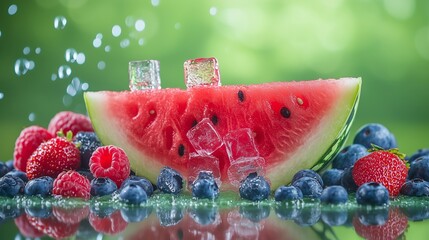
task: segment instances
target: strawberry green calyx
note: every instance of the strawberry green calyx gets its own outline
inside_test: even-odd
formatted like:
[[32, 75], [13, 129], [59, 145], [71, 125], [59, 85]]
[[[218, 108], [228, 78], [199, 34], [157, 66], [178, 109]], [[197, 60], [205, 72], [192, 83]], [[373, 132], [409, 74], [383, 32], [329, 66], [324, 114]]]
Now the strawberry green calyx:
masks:
[[[65, 138], [68, 142], [72, 142], [73, 140], [73, 132], [69, 130], [66, 134], [66, 135], [63, 134], [65, 133], [61, 130], [57, 132], [57, 136], [60, 137]], [[80, 148], [81, 144], [81, 142], [76, 142], [75, 144], [76, 148]]]

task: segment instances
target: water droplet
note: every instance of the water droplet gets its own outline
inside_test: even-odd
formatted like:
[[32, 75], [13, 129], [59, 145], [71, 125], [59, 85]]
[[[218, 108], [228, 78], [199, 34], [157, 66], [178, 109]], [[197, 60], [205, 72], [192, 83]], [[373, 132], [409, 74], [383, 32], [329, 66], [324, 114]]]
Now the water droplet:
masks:
[[33, 70], [35, 66], [35, 62], [31, 60], [30, 59], [28, 69], [31, 70]]
[[111, 49], [109, 45], [105, 46], [104, 50], [105, 48], [105, 52], [110, 52], [110, 48]]
[[79, 79], [78, 77], [74, 77], [69, 85], [68, 85], [66, 90], [67, 94], [73, 97], [74, 96], [79, 92], [81, 88], [81, 84]]
[[57, 74], [53, 73], [51, 76], [51, 80], [54, 81], [57, 79]]
[[128, 16], [127, 18], [126, 16], [125, 23], [128, 27], [132, 27], [134, 24], [134, 18], [132, 16]]
[[28, 118], [30, 122], [34, 122], [36, 118], [36, 114], [33, 112], [31, 112], [28, 117]]
[[25, 47], [23, 50], [23, 54], [26, 55], [28, 55], [30, 52], [30, 47]]
[[55, 16], [54, 23], [54, 28], [57, 29], [64, 29], [67, 23], [67, 19], [63, 16], [57, 16], [56, 18]]
[[97, 39], [102, 39], [103, 37], [102, 33], [98, 33], [96, 36]]
[[66, 78], [70, 76], [72, 71], [70, 67], [67, 65], [63, 65], [59, 67], [58, 72], [58, 77], [61, 79]]
[[139, 32], [143, 31], [145, 28], [145, 23], [142, 19], [138, 19], [135, 23], [135, 29]]
[[0, 99], [1, 101], [4, 97], [4, 93], [2, 92], [0, 92]]
[[2, 33], [0, 30], [0, 38], [2, 34]]
[[14, 70], [15, 68], [15, 73], [19, 76], [24, 75], [28, 72], [30, 65], [29, 61], [26, 59], [17, 59], [15, 63]]
[[8, 13], [9, 15], [13, 15], [16, 14], [16, 13], [18, 9], [17, 5], [13, 4], [11, 5], [10, 5], [8, 9]]
[[130, 40], [129, 39], [125, 39], [121, 41], [120, 44], [121, 47], [124, 48], [128, 47], [130, 43]]
[[78, 64], [84, 64], [86, 59], [86, 57], [84, 53], [79, 53], [77, 56], [77, 60], [76, 60]]
[[176, 23], [174, 26], [175, 29], [178, 30], [181, 28], [181, 24], [180, 23]]
[[89, 84], [88, 83], [84, 83], [81, 85], [81, 89], [84, 91], [88, 90], [89, 86]]
[[101, 46], [102, 42], [100, 38], [95, 38], [93, 41], [93, 45], [95, 48], [99, 48]]
[[97, 65], [97, 66], [99, 70], [104, 70], [106, 65], [104, 61], [99, 61]]
[[63, 101], [63, 105], [66, 106], [70, 106], [72, 104], [73, 98], [70, 96], [66, 94], [65, 96], [64, 94], [62, 101]]
[[40, 54], [41, 52], [41, 48], [39, 47], [38, 46], [35, 50], [35, 54]]
[[138, 43], [141, 47], [144, 43], [144, 39], [142, 37], [141, 39], [139, 39]]
[[112, 28], [112, 34], [115, 38], [116, 37], [120, 36], [121, 32], [121, 27], [118, 25], [114, 25]]
[[76, 50], [72, 48], [70, 48], [65, 51], [65, 59], [67, 62], [74, 63], [76, 61], [78, 54]]
[[151, 4], [156, 7], [157, 6], [159, 6], [160, 2], [160, 0], [151, 0]]
[[214, 16], [215, 15], [217, 14], [217, 8], [215, 7], [211, 7], [209, 11], [210, 15]]

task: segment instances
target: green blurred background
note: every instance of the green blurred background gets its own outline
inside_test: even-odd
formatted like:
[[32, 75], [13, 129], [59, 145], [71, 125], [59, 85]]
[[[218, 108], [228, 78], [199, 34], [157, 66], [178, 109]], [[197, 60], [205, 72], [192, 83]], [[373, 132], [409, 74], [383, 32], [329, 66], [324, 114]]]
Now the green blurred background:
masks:
[[[289, 1], [197, 0], [168, 1], [164, 0], [117, 1], [95, 0], [23, 1], [1, 0], [0, 8], [0, 160], [12, 159], [15, 138], [24, 127], [35, 124], [47, 127], [50, 118], [59, 111], [70, 110], [85, 113], [81, 87], [90, 91], [107, 90], [128, 90], [127, 64], [130, 60], [157, 59], [161, 62], [162, 87], [185, 87], [183, 81], [183, 62], [188, 59], [213, 56], [218, 58], [223, 84], [248, 84], [261, 82], [299, 80], [360, 76], [364, 79], [360, 106], [353, 129], [353, 134], [363, 123], [378, 122], [386, 125], [397, 136], [400, 149], [409, 154], [419, 148], [428, 147], [429, 131], [429, 1], [403, 0], [326, 0], [320, 1], [298, 0]], [[18, 59], [26, 59], [29, 67], [34, 62], [34, 68], [23, 74], [14, 68]], [[66, 61], [65, 51], [73, 47], [80, 56], [80, 63]], [[53, 20], [58, 16], [64, 16], [67, 22], [63, 29], [55, 29]], [[67, 64], [71, 70], [70, 76], [61, 79], [58, 75], [58, 68]], [[116, 24], [122, 29], [119, 36], [113, 36], [112, 29]]]

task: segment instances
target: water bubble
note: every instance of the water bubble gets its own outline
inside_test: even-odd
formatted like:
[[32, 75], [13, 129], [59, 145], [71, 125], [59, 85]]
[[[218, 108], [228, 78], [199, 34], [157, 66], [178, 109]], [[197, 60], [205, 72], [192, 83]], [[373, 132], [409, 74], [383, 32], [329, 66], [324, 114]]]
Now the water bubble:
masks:
[[35, 66], [35, 62], [31, 60], [30, 59], [28, 69], [31, 70], [33, 70]]
[[31, 112], [28, 117], [28, 118], [30, 122], [34, 122], [36, 118], [36, 114], [33, 112]]
[[72, 63], [76, 61], [78, 54], [76, 50], [72, 48], [70, 48], [65, 51], [65, 60], [68, 62]]
[[214, 16], [215, 15], [217, 14], [217, 8], [215, 7], [211, 7], [209, 11], [210, 15]]
[[141, 47], [144, 43], [144, 39], [142, 37], [141, 39], [139, 39], [138, 43]]
[[56, 18], [55, 16], [54, 23], [54, 28], [57, 29], [64, 29], [67, 23], [67, 19], [63, 16], [57, 16]]
[[59, 67], [58, 72], [58, 77], [61, 79], [66, 78], [70, 76], [72, 71], [70, 67], [67, 65], [63, 65]]
[[64, 106], [69, 106], [71, 105], [73, 100], [71, 96], [66, 94], [65, 96], [64, 94], [62, 101]]
[[0, 29], [0, 38], [2, 34], [1, 30]]
[[51, 76], [51, 80], [54, 81], [57, 79], [57, 74], [53, 73]]
[[104, 49], [105, 51], [106, 52], [110, 52], [110, 48], [111, 49], [109, 45], [107, 45], [107, 47], [106, 45]]
[[77, 60], [76, 60], [78, 64], [82, 64], [85, 63], [86, 57], [84, 53], [79, 53], [77, 56]]
[[16, 14], [16, 13], [18, 9], [17, 5], [13, 4], [11, 5], [10, 5], [8, 9], [8, 13], [9, 15], [13, 15]]
[[181, 25], [178, 21], [174, 26], [175, 29], [178, 30], [181, 28]]
[[99, 61], [97, 65], [97, 66], [99, 70], [104, 70], [106, 65], [104, 61]]
[[126, 16], [125, 23], [128, 27], [132, 27], [134, 24], [134, 18], [132, 16], [128, 16], [127, 18]]
[[160, 4], [160, 0], [151, 0], [151, 4], [156, 7], [157, 6]]
[[28, 55], [30, 52], [30, 47], [25, 47], [23, 50], [23, 54], [26, 55]]
[[142, 19], [138, 19], [135, 23], [135, 29], [139, 32], [143, 31], [145, 28], [145, 23]]
[[121, 27], [118, 25], [114, 25], [112, 28], [112, 34], [115, 38], [116, 37], [120, 36], [121, 32]]
[[38, 46], [35, 50], [35, 54], [40, 54], [41, 52], [41, 48], [39, 47]]
[[1, 101], [4, 97], [4, 93], [2, 92], [0, 92], [0, 99]]
[[66, 90], [67, 94], [73, 97], [74, 96], [80, 91], [81, 87], [81, 83], [78, 77], [74, 77], [69, 85], [68, 85]]
[[28, 72], [30, 65], [29, 61], [26, 59], [20, 58], [22, 59], [17, 59], [15, 63], [14, 70], [15, 68], [15, 73], [19, 76], [24, 75]]
[[121, 47], [124, 48], [128, 47], [130, 43], [130, 40], [129, 39], [125, 39], [121, 41], [120, 44]]
[[97, 39], [102, 39], [103, 37], [104, 36], [100, 33], [99, 32], [96, 36]]
[[88, 90], [89, 86], [89, 84], [87, 83], [82, 83], [81, 88], [84, 92], [85, 91]]
[[102, 42], [100, 38], [95, 38], [93, 41], [93, 45], [95, 48], [99, 48], [101, 46]]

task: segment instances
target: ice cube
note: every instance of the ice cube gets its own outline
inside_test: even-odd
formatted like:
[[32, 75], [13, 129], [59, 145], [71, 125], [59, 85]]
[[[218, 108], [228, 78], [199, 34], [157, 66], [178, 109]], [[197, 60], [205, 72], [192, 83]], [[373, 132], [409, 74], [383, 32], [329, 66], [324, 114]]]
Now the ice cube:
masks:
[[260, 155], [255, 145], [254, 140], [253, 133], [251, 129], [247, 128], [242, 128], [230, 132], [224, 136], [223, 141], [225, 145], [228, 155], [229, 159], [231, 163], [242, 157], [256, 157]]
[[218, 185], [219, 188], [221, 184], [220, 177], [220, 172], [219, 161], [216, 157], [208, 155], [200, 155], [196, 153], [192, 153], [189, 155], [188, 168], [188, 187], [198, 176], [198, 174], [202, 171], [206, 171], [211, 172], [215, 180]]
[[187, 136], [190, 142], [197, 152], [198, 154], [203, 155], [209, 155], [211, 154], [221, 147], [223, 143], [222, 139], [218, 133], [215, 129], [213, 124], [209, 118], [204, 118], [197, 124], [187, 132], [186, 136]]
[[243, 180], [251, 173], [257, 172], [257, 175], [265, 175], [264, 167], [265, 165], [265, 159], [261, 157], [242, 157], [232, 162], [227, 171], [229, 180], [233, 186], [238, 187], [240, 186], [242, 180]]
[[129, 62], [129, 70], [128, 68], [129, 76], [129, 84], [130, 90], [134, 91], [138, 90], [159, 89], [161, 88], [161, 83], [159, 69], [159, 61], [155, 60], [143, 60], [139, 61], [133, 61]]
[[185, 83], [188, 88], [201, 85], [216, 86], [220, 86], [221, 84], [217, 59], [213, 57], [209, 58], [202, 58], [192, 59], [185, 61], [184, 66], [185, 79]]

